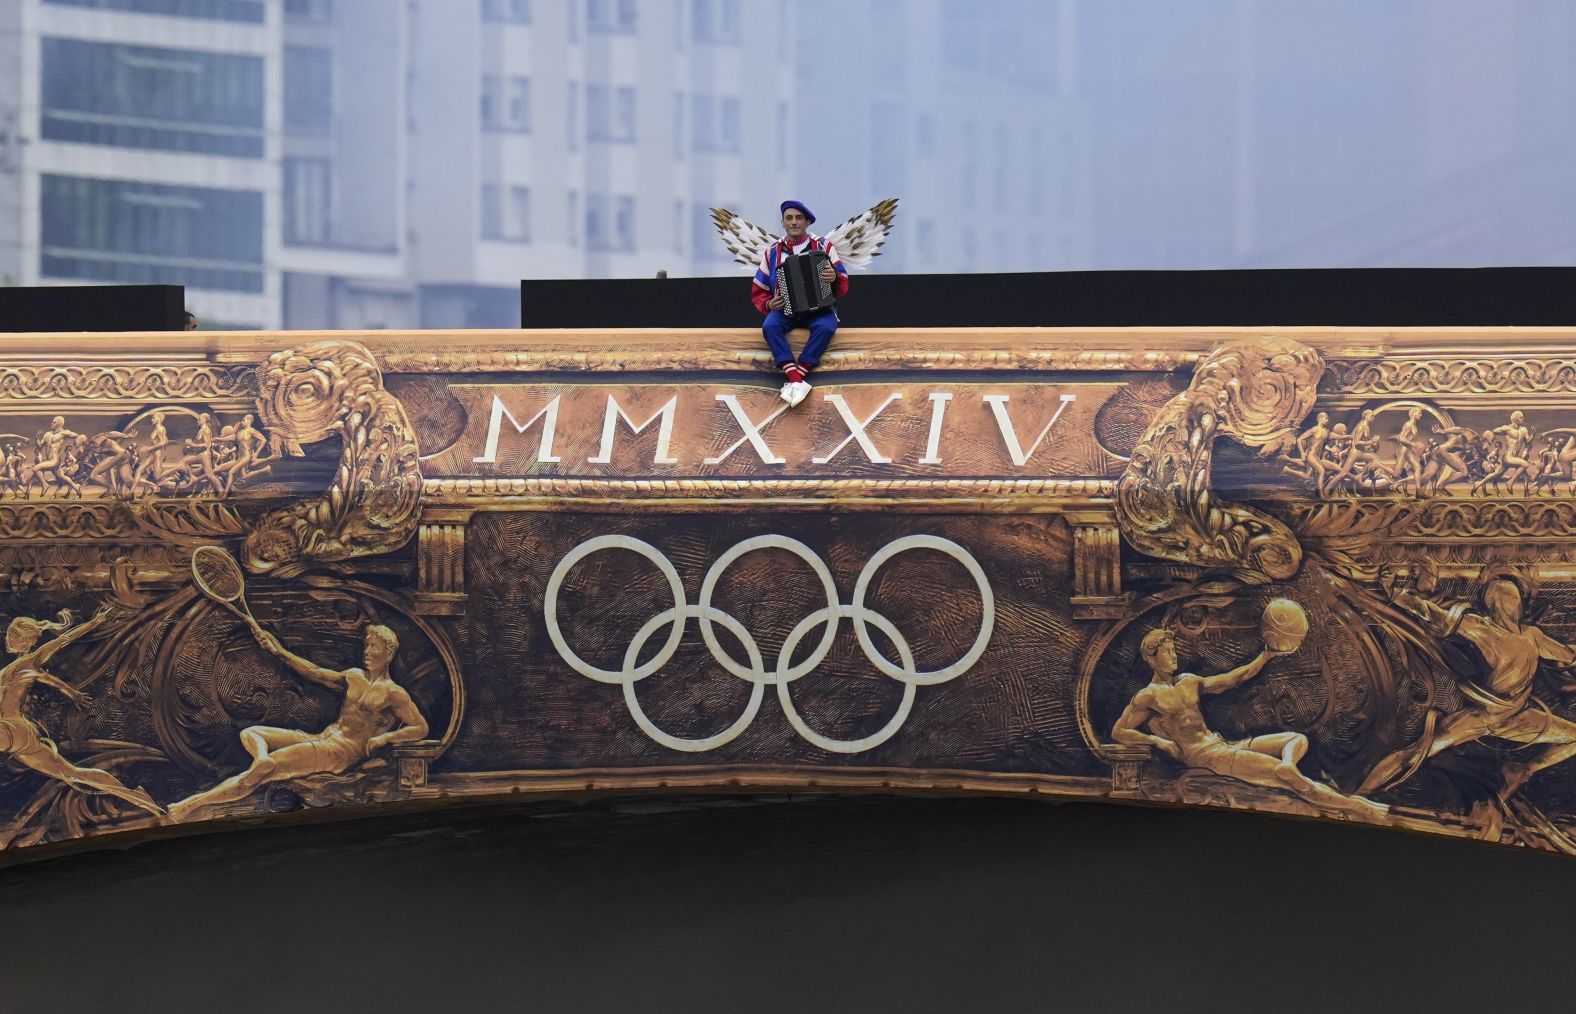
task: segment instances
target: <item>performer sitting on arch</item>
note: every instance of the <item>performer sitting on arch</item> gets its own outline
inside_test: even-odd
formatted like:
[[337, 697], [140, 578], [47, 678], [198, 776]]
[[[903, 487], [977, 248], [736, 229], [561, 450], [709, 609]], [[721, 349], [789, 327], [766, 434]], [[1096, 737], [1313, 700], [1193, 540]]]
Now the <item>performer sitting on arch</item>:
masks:
[[[838, 300], [845, 296], [849, 287], [848, 272], [831, 241], [807, 231], [816, 218], [802, 202], [787, 199], [781, 206], [784, 237], [764, 249], [752, 285], [752, 299], [758, 311], [764, 315], [763, 331], [776, 365], [786, 375], [780, 396], [792, 406], [798, 406], [810, 392], [807, 374], [818, 365], [838, 326], [838, 318], [834, 307], [791, 316], [783, 312], [785, 304], [784, 294], [778, 291], [778, 267], [785, 256], [815, 251], [827, 253], [830, 262], [821, 266], [820, 279], [833, 286], [833, 294]], [[796, 327], [806, 327], [811, 332], [800, 353], [795, 356], [788, 334]]]

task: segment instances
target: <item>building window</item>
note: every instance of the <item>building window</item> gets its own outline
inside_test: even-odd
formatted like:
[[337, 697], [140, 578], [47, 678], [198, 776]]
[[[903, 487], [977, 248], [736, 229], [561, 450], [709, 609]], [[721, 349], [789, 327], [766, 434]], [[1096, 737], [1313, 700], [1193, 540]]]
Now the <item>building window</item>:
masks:
[[41, 40], [42, 70], [41, 135], [48, 140], [258, 158], [264, 156], [263, 65], [258, 57], [183, 50], [132, 46], [47, 37]]
[[41, 235], [40, 274], [52, 278], [148, 284], [183, 284], [190, 287], [255, 293], [263, 291], [263, 193], [254, 191], [166, 185], [46, 174], [41, 177]]
[[586, 89], [587, 127], [587, 136], [590, 140], [599, 141], [607, 139], [609, 128], [609, 114], [607, 90], [605, 86], [598, 84], [587, 84]]
[[509, 188], [508, 223], [511, 238], [517, 241], [526, 242], [530, 241], [530, 190], [525, 187], [514, 186]]
[[623, 142], [631, 142], [635, 140], [635, 90], [631, 87], [618, 87], [614, 93], [614, 111], [612, 140]]
[[568, 42], [577, 43], [580, 37], [579, 18], [579, 6], [576, 0], [567, 0], [567, 10]]
[[499, 80], [496, 75], [483, 75], [481, 79], [479, 97], [479, 118], [483, 129], [492, 129], [494, 123], [498, 122]]
[[285, 158], [283, 166], [283, 213], [285, 242], [293, 244], [322, 244], [330, 242], [333, 235], [333, 210], [332, 167], [328, 160], [308, 158]]
[[483, 21], [524, 24], [530, 22], [530, 0], [482, 0], [481, 8]]
[[636, 5], [634, 0], [586, 0], [587, 30], [592, 33], [633, 34], [636, 30]]
[[323, 136], [329, 134], [332, 123], [333, 93], [332, 51], [319, 47], [286, 46], [284, 50], [283, 82], [284, 88], [284, 120], [286, 133], [313, 136]]
[[509, 97], [507, 129], [524, 132], [529, 130], [530, 82], [529, 78], [521, 76], [512, 76], [509, 80]]
[[481, 188], [480, 217], [480, 233], [484, 239], [499, 239], [503, 237], [503, 222], [501, 188], [496, 184], [483, 184]]
[[333, 19], [333, 0], [285, 0], [284, 7], [285, 16], [289, 19], [317, 23], [331, 23]]
[[263, 24], [266, 16], [265, 0], [45, 0], [45, 2], [57, 5], [128, 11], [140, 13]]
[[572, 190], [568, 192], [567, 207], [567, 243], [571, 246], [577, 246], [579, 242], [579, 196], [577, 191]]
[[574, 151], [579, 149], [580, 140], [579, 107], [579, 87], [577, 82], [570, 81], [568, 85], [566, 104], [567, 143], [569, 150]]
[[607, 198], [605, 194], [587, 194], [586, 201], [585, 239], [587, 249], [594, 251], [606, 250], [610, 248]]
[[611, 96], [606, 85], [589, 84], [586, 89], [587, 103], [587, 132], [589, 139], [594, 141], [631, 142], [635, 139], [635, 89], [628, 87], [613, 88]]
[[738, 153], [741, 149], [742, 121], [741, 104], [739, 98], [722, 98], [720, 105], [720, 127], [717, 140], [717, 150]]
[[529, 188], [512, 186], [506, 188], [496, 184], [484, 184], [481, 189], [481, 234], [484, 239], [517, 242], [528, 242], [530, 238], [530, 199]]
[[528, 77], [518, 76], [502, 77], [498, 75], [488, 74], [481, 77], [479, 113], [483, 130], [495, 132], [528, 132], [530, 123], [530, 81]]
[[635, 250], [636, 227], [634, 198], [627, 196], [619, 196], [616, 200], [613, 239], [613, 249], [627, 252]]
[[691, 0], [691, 18], [694, 41], [718, 45], [738, 46], [742, 44], [742, 19], [741, 0]]

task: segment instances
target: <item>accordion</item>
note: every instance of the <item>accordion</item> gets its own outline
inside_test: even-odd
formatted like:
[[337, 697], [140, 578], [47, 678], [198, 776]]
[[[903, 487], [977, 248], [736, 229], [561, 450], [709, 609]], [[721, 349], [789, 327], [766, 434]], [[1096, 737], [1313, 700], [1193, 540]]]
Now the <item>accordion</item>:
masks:
[[823, 251], [810, 251], [802, 254], [790, 254], [783, 256], [776, 270], [777, 293], [785, 300], [781, 311], [788, 316], [797, 316], [830, 308], [834, 305], [833, 284], [820, 279], [821, 266], [830, 264], [830, 257]]

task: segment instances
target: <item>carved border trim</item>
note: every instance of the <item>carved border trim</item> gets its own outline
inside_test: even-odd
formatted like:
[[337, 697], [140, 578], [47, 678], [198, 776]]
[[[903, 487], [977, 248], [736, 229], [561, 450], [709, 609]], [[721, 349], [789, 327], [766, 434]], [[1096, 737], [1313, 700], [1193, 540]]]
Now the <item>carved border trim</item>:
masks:
[[1576, 394], [1576, 357], [1471, 357], [1455, 358], [1442, 356], [1329, 362], [1324, 377], [1330, 391], [1347, 394], [1414, 397], [1444, 394], [1528, 394], [1545, 393]]
[[982, 498], [1066, 500], [1069, 508], [1086, 501], [1109, 501], [1116, 493], [1116, 481], [1105, 479], [669, 479], [477, 478], [426, 479], [422, 497], [425, 506], [463, 506], [520, 497], [613, 499], [643, 501], [665, 499], [713, 500], [834, 499], [841, 504], [851, 498], [968, 500]]
[[197, 401], [252, 398], [256, 389], [253, 370], [245, 367], [190, 364], [149, 364], [77, 365], [20, 364], [0, 365], [0, 401], [38, 400], [47, 402], [61, 399], [104, 400]]

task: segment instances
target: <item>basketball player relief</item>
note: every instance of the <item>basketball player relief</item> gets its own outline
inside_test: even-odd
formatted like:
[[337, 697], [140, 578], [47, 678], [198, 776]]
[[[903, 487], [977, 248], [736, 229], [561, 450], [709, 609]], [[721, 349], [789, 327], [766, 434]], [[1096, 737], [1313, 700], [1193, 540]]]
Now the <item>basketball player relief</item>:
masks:
[[[780, 396], [791, 408], [803, 402], [810, 392], [809, 374], [819, 366], [837, 330], [839, 321], [836, 305], [849, 291], [849, 268], [863, 269], [878, 255], [892, 229], [898, 198], [889, 198], [842, 223], [822, 237], [809, 231], [817, 218], [803, 202], [785, 199], [780, 206], [782, 233], [779, 237], [725, 209], [710, 209], [714, 224], [737, 264], [753, 268], [752, 301], [764, 318], [763, 333], [774, 363], [784, 377]], [[794, 350], [794, 331], [802, 329], [808, 332], [797, 354]]]

